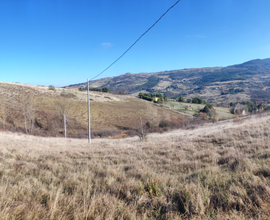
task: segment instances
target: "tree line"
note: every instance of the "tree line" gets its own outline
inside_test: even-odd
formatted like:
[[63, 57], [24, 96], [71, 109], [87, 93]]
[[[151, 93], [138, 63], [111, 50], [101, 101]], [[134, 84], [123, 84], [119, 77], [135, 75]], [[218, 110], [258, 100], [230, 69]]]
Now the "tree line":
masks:
[[[94, 91], [108, 93], [109, 91], [110, 90], [106, 87], [102, 88], [89, 88], [89, 91]], [[79, 91], [83, 91], [88, 89], [87, 88], [79, 88]]]
[[159, 103], [161, 103], [168, 100], [167, 96], [165, 94], [159, 93], [139, 93], [138, 97], [145, 100], [149, 101], [153, 101]]
[[193, 103], [196, 104], [204, 104], [208, 103], [204, 100], [200, 98], [196, 97], [195, 97], [191, 99], [187, 99], [186, 102], [181, 94], [180, 97], [176, 100], [179, 102]]

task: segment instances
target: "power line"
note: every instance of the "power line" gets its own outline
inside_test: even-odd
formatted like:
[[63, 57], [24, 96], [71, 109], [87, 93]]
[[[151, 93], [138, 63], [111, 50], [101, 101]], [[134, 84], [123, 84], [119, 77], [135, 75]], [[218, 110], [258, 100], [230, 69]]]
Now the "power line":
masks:
[[162, 15], [161, 15], [157, 21], [143, 33], [131, 46], [119, 57], [105, 69], [100, 73], [91, 79], [89, 80], [91, 81], [96, 78], [102, 74], [112, 66], [126, 54], [140, 39], [155, 26], [169, 11], [181, 1], [182, 0], [179, 0], [174, 4]]

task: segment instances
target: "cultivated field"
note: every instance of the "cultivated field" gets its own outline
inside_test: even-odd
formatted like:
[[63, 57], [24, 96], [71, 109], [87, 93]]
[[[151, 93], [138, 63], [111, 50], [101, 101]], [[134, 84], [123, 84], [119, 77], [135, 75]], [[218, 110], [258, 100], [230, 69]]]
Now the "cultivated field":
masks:
[[139, 142], [137, 137], [118, 140], [100, 139], [93, 140], [93, 144], [88, 145], [86, 140], [35, 137], [4, 132], [0, 132], [0, 219], [7, 219], [269, 219], [270, 211], [270, 116], [265, 115], [261, 117], [255, 117], [242, 121], [230, 121], [204, 125], [193, 130], [179, 130], [163, 134], [151, 134], [146, 142]]

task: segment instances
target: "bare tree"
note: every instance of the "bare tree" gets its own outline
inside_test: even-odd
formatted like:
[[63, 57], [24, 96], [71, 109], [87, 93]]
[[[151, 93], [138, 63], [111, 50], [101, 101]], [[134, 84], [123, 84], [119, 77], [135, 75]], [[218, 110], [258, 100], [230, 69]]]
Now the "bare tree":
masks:
[[[151, 108], [150, 105], [148, 105], [145, 112], [140, 112], [139, 115], [140, 113], [139, 119], [140, 119], [138, 124], [135, 129], [136, 134], [140, 139], [142, 142], [146, 140], [146, 138], [150, 131], [155, 118], [157, 114], [157, 110], [155, 108]], [[143, 114], [143, 118], [142, 116]], [[146, 120], [143, 120], [144, 119]]]
[[142, 142], [146, 140], [146, 136], [147, 136], [149, 132], [151, 127], [150, 122], [143, 123], [143, 121], [141, 117], [140, 116], [140, 120], [139, 124], [135, 130], [136, 131], [136, 135], [140, 138], [140, 142], [141, 140]]
[[32, 93], [28, 94], [25, 92], [22, 93], [22, 94], [19, 102], [21, 107], [22, 112], [24, 121], [24, 128], [26, 133], [32, 133], [34, 126], [35, 111], [34, 98]]
[[57, 113], [60, 116], [63, 127], [63, 132], [65, 135], [66, 138], [66, 126], [72, 116], [73, 117], [77, 115], [72, 114], [72, 111], [75, 106], [75, 104], [74, 100], [64, 97], [62, 97], [53, 103], [53, 108]]
[[4, 101], [2, 99], [1, 102], [1, 107], [2, 117], [3, 129], [5, 129], [6, 115], [6, 106]]

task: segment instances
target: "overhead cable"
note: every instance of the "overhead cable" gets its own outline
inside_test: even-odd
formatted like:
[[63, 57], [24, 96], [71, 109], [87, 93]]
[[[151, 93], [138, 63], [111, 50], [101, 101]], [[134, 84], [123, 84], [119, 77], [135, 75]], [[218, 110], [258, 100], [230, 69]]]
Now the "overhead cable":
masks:
[[156, 25], [169, 11], [181, 1], [182, 0], [179, 0], [171, 6], [164, 14], [160, 16], [158, 20], [142, 34], [128, 49], [119, 57], [105, 69], [97, 75], [88, 81], [92, 81], [93, 80], [102, 74], [106, 71], [112, 66], [126, 54], [140, 39]]

